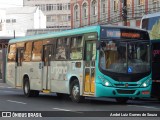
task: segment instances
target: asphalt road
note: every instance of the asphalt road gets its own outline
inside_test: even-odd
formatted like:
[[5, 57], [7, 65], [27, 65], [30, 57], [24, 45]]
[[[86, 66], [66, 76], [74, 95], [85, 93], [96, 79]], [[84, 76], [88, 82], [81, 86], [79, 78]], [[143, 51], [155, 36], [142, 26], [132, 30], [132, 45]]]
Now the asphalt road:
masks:
[[[116, 103], [114, 99], [104, 98], [97, 99], [89, 98], [85, 98], [87, 99], [85, 102], [81, 103], [73, 103], [68, 97], [64, 97], [63, 99], [58, 98], [55, 94], [40, 94], [40, 96], [36, 97], [28, 98], [24, 97], [23, 92], [21, 89], [15, 89], [3, 83], [0, 83], [0, 110], [1, 112], [6, 111], [14, 111], [23, 112], [28, 111], [34, 112], [40, 111], [43, 117], [44, 110], [45, 111], [50, 111], [46, 113], [52, 116], [53, 117], [48, 117], [38, 118], [36, 119], [39, 120], [51, 120], [49, 119], [61, 120], [65, 119], [66, 120], [81, 120], [85, 119], [90, 120], [105, 120], [109, 119], [120, 120], [128, 119], [130, 120], [134, 119], [135, 120], [135, 116], [129, 117], [109, 117], [103, 116], [106, 111], [106, 114], [110, 114], [113, 113], [109, 111], [112, 111], [118, 114], [128, 113], [128, 111], [133, 114], [138, 111], [144, 112], [146, 111], [150, 113], [156, 113], [156, 111], [160, 111], [160, 102], [155, 99], [132, 100], [129, 100], [127, 104], [120, 104]], [[140, 120], [144, 119], [146, 120], [150, 120], [152, 117], [136, 117], [136, 120]], [[21, 120], [32, 119], [30, 118], [8, 118], [7, 119], [12, 120]], [[160, 119], [157, 117], [153, 117], [153, 120], [158, 119], [156, 120]], [[1, 120], [5, 119], [7, 118], [1, 118], [0, 119]], [[72, 115], [76, 117], [71, 117]], [[35, 120], [36, 118], [31, 118]], [[92, 111], [94, 112], [89, 112]], [[83, 117], [86, 116], [88, 117]]]

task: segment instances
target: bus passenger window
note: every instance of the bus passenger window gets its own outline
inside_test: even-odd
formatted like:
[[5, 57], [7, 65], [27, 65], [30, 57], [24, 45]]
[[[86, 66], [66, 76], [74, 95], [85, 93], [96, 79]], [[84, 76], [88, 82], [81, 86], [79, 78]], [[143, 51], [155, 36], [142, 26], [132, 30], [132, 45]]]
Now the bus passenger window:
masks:
[[71, 46], [70, 55], [70, 59], [77, 60], [83, 59], [82, 58], [82, 49], [83, 45], [82, 36], [78, 36], [80, 37], [75, 37], [71, 38]]
[[69, 49], [68, 51], [69, 47], [69, 38], [59, 38], [57, 41], [56, 55], [56, 59], [59, 60], [64, 60], [68, 59], [68, 56], [69, 52], [68, 54]]
[[31, 56], [32, 46], [32, 42], [27, 42], [25, 45], [25, 52], [24, 50], [23, 60], [26, 62], [31, 60]]
[[16, 59], [16, 44], [13, 44], [9, 46], [8, 60], [9, 61], [15, 61]]
[[32, 54], [32, 60], [35, 61], [41, 61], [42, 47], [42, 41], [37, 41], [39, 42], [34, 42]]

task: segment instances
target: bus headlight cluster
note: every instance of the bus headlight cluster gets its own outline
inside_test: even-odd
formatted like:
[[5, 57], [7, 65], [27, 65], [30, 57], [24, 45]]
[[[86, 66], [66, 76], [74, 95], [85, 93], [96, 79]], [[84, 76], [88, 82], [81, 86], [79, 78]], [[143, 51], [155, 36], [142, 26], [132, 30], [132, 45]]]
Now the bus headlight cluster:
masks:
[[107, 80], [105, 83], [105, 86], [109, 86], [109, 82]]
[[147, 79], [146, 81], [142, 83], [141, 87], [148, 87], [151, 82], [151, 78]]
[[107, 80], [106, 79], [106, 78], [99, 76], [100, 80], [101, 80], [102, 84], [108, 87], [108, 86], [112, 86], [110, 82]]

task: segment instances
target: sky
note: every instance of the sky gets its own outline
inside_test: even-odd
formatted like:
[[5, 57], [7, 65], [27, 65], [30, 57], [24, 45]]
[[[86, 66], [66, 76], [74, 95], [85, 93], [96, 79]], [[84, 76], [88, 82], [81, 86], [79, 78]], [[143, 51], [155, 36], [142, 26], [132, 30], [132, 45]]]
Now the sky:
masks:
[[0, 8], [4, 8], [13, 7], [19, 7], [23, 5], [23, 0], [0, 0]]

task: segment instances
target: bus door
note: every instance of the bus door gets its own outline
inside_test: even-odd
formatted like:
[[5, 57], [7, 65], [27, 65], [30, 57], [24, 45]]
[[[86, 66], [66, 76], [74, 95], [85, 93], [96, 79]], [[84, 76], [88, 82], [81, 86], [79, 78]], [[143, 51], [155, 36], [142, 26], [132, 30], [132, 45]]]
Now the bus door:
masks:
[[96, 41], [86, 41], [85, 50], [85, 69], [84, 73], [85, 71], [84, 76], [85, 74], [84, 81], [84, 94], [88, 94], [93, 95], [95, 91], [95, 66], [96, 50]]
[[51, 69], [51, 66], [50, 68], [51, 63], [49, 62], [51, 62], [52, 48], [54, 46], [50, 45], [44, 45], [43, 48], [43, 58], [44, 62], [43, 73], [43, 89], [46, 90], [50, 90], [50, 85], [51, 83], [50, 78], [51, 80], [50, 76], [51, 72], [50, 73]]
[[16, 87], [21, 87], [22, 85], [22, 73], [21, 75], [22, 71], [22, 64], [24, 49], [22, 48], [17, 48], [17, 52], [16, 56], [17, 54], [16, 58], [17, 66], [15, 72], [16, 70]]

